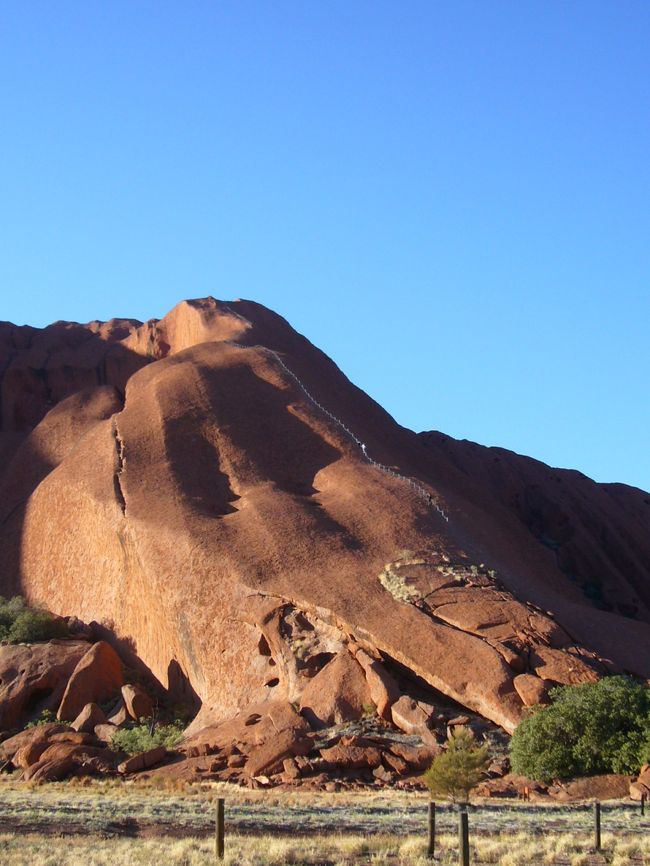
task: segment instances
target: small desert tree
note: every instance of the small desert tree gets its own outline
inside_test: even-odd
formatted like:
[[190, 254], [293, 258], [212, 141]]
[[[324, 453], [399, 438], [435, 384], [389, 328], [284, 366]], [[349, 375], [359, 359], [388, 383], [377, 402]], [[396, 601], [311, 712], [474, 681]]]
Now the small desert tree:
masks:
[[647, 685], [622, 676], [608, 676], [596, 682], [553, 688], [550, 693], [552, 705], [535, 710], [518, 725], [510, 743], [511, 762], [514, 772], [544, 782], [559, 778], [610, 773], [633, 774], [650, 758], [650, 690]]
[[457, 732], [451, 734], [447, 749], [434, 759], [429, 769], [424, 775], [425, 781], [432, 795], [446, 797], [454, 802], [467, 803], [470, 791], [481, 781], [490, 762], [487, 744], [477, 745], [470, 731], [461, 727]]

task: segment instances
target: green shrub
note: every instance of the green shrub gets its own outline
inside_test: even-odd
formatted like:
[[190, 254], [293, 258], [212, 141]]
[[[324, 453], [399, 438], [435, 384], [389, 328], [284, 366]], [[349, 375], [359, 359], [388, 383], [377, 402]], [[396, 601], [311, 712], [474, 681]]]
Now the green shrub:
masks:
[[42, 609], [28, 607], [24, 599], [18, 595], [8, 600], [0, 596], [0, 640], [12, 643], [28, 643], [66, 637], [69, 633], [65, 622]]
[[173, 749], [182, 737], [185, 726], [181, 721], [175, 721], [169, 724], [154, 724], [149, 721], [141, 719], [138, 724], [118, 730], [111, 739], [111, 746], [116, 751], [123, 751], [130, 755], [137, 754], [154, 748], [158, 746], [163, 746], [168, 749]]
[[52, 710], [44, 709], [36, 719], [34, 719], [25, 725], [25, 729], [28, 729], [52, 723], [57, 722], [56, 714]]
[[470, 732], [462, 728], [456, 733], [451, 735], [447, 749], [434, 759], [430, 767], [423, 776], [432, 796], [440, 796], [463, 803], [468, 801], [470, 791], [481, 781], [490, 762], [487, 743], [479, 747]]
[[650, 755], [650, 688], [623, 676], [611, 676], [594, 683], [560, 687], [551, 691], [552, 705], [536, 710], [517, 727], [510, 744], [511, 760], [513, 771], [543, 782], [575, 776], [605, 773], [635, 773]]

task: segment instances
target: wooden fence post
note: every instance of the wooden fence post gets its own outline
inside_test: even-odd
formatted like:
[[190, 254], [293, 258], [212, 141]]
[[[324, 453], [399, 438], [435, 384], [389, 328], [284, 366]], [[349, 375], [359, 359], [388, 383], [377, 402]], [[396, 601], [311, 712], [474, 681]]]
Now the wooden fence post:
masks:
[[594, 829], [594, 847], [596, 851], [601, 851], [601, 804], [597, 800], [593, 805]]
[[470, 866], [469, 851], [469, 840], [468, 815], [466, 811], [462, 811], [459, 815], [459, 866]]
[[435, 830], [436, 808], [435, 802], [430, 801], [428, 805], [428, 838], [427, 859], [434, 859], [435, 853]]
[[223, 797], [217, 799], [216, 822], [215, 852], [217, 860], [224, 860], [225, 840], [224, 802]]

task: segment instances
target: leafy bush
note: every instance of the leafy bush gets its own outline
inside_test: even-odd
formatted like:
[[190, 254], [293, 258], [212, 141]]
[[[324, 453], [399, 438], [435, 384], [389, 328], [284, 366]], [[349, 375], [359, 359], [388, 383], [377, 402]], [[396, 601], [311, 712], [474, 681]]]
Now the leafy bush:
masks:
[[0, 640], [12, 643], [29, 643], [67, 637], [69, 632], [66, 623], [44, 610], [37, 608], [29, 608], [22, 597], [16, 596], [10, 599], [6, 599], [0, 596]]
[[423, 776], [432, 795], [445, 797], [457, 802], [467, 802], [470, 792], [481, 780], [490, 762], [487, 743], [478, 747], [470, 732], [462, 728], [456, 733], [451, 735], [447, 749], [433, 760], [431, 766]]
[[117, 731], [111, 739], [111, 746], [116, 751], [123, 751], [130, 755], [137, 754], [154, 748], [158, 746], [163, 746], [168, 749], [173, 749], [182, 737], [185, 726], [181, 721], [175, 721], [169, 724], [155, 724], [141, 718], [139, 723]]
[[536, 710], [517, 727], [510, 744], [512, 769], [516, 772], [543, 782], [575, 776], [605, 773], [635, 773], [650, 755], [650, 688], [623, 676], [611, 676], [594, 683], [554, 688], [551, 692], [552, 705]]
[[25, 725], [25, 729], [28, 729], [52, 723], [57, 722], [56, 714], [52, 710], [44, 709], [36, 719], [34, 719]]

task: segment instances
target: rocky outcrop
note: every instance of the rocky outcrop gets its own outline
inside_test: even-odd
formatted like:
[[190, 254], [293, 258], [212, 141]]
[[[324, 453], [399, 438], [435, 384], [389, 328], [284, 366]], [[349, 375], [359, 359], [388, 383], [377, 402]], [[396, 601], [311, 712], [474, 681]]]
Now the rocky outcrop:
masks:
[[301, 712], [313, 727], [325, 727], [361, 718], [366, 711], [372, 707], [370, 691], [362, 667], [349, 652], [343, 650], [330, 661], [311, 679], [307, 682], [302, 692], [300, 703]]
[[539, 678], [539, 677], [529, 674], [522, 674], [514, 678], [514, 686], [522, 701], [526, 707], [532, 707], [549, 702], [548, 689], [548, 681]]
[[44, 710], [56, 711], [73, 671], [80, 660], [88, 651], [90, 645], [85, 641], [51, 641], [43, 643], [0, 646], [0, 731], [10, 730], [38, 715]]
[[135, 720], [152, 718], [154, 712], [154, 703], [151, 697], [141, 685], [137, 684], [125, 684], [121, 690], [122, 697], [126, 711], [131, 719]]
[[99, 641], [89, 648], [73, 670], [58, 708], [57, 717], [62, 720], [73, 721], [88, 703], [100, 703], [114, 696], [120, 689], [123, 683], [123, 675], [122, 662], [113, 648], [104, 641]]
[[104, 725], [107, 721], [103, 710], [96, 703], [90, 702], [84, 706], [80, 713], [70, 725], [76, 731], [87, 733], [94, 733], [95, 729], [98, 725]]
[[[0, 326], [1, 451], [5, 461], [0, 477], [0, 593], [22, 592], [57, 613], [100, 623], [107, 637], [148, 668], [174, 699], [203, 705], [195, 727], [232, 719], [245, 707], [294, 703], [323, 724], [372, 712], [389, 722], [401, 694], [437, 707], [446, 700], [511, 732], [523, 715], [536, 682], [517, 676], [536, 677], [547, 685], [587, 681], [619, 668], [650, 678], [650, 512], [648, 494], [615, 485], [596, 485], [576, 473], [562, 473], [515, 455], [406, 430], [347, 380], [334, 364], [272, 311], [248, 301], [225, 303], [210, 298], [182, 303], [161, 321], [57, 324], [44, 330]], [[72, 722], [88, 703], [105, 699], [124, 684], [115, 673], [98, 692], [83, 670], [62, 700], [60, 716]]]

